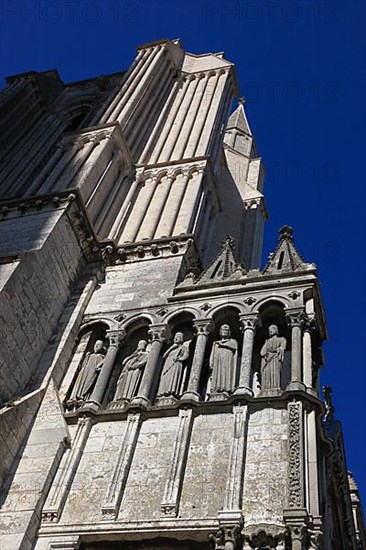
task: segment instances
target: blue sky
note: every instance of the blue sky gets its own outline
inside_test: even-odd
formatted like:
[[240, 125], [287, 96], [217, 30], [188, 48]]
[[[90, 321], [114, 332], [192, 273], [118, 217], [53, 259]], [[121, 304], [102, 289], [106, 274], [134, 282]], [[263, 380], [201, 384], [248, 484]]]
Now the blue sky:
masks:
[[366, 507], [366, 421], [365, 398], [366, 389], [365, 332], [365, 149], [365, 37], [366, 3], [362, 0], [274, 0], [210, 1], [36, 0], [2, 0], [0, 7], [0, 78], [26, 71], [57, 68], [65, 83], [125, 69], [133, 59], [137, 45], [164, 37], [173, 38], [180, 37], [186, 50], [195, 53], [225, 51], [226, 58], [235, 63], [241, 92], [247, 99], [247, 113], [259, 150], [267, 168], [265, 188], [270, 219], [266, 226], [264, 258], [276, 245], [278, 228], [286, 223], [294, 226], [296, 243], [306, 260], [317, 262], [329, 328], [329, 340], [325, 345], [326, 366], [322, 374], [322, 382], [332, 385], [337, 418], [342, 420], [349, 469], [355, 474]]

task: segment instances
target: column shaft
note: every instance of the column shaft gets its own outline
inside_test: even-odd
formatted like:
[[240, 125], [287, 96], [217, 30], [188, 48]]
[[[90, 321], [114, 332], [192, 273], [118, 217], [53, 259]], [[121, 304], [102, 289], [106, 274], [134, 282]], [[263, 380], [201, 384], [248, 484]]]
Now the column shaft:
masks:
[[291, 359], [291, 381], [287, 388], [289, 390], [305, 390], [302, 377], [302, 328], [304, 320], [304, 313], [302, 309], [297, 309], [295, 310], [288, 310], [287, 317], [289, 323], [291, 327], [291, 340], [292, 344]]
[[162, 346], [165, 339], [166, 331], [166, 326], [164, 325], [155, 326], [150, 328], [149, 332], [152, 338], [151, 347], [146, 365], [143, 374], [138, 394], [132, 399], [131, 403], [135, 405], [148, 406], [150, 403], [150, 394]]
[[107, 335], [110, 341], [110, 343], [102, 368], [98, 377], [90, 398], [87, 403], [91, 403], [91, 408], [100, 408], [103, 398], [115, 361], [119, 349], [119, 345], [122, 338], [122, 334], [111, 330]]
[[234, 393], [237, 394], [248, 394], [253, 395], [253, 391], [250, 387], [250, 383], [252, 363], [255, 329], [259, 322], [259, 316], [258, 313], [243, 315], [239, 318], [242, 325], [243, 335], [243, 339], [242, 356], [240, 370], [239, 384]]
[[196, 401], [200, 401], [201, 395], [199, 391], [199, 387], [207, 342], [208, 336], [213, 326], [211, 320], [207, 320], [203, 321], [196, 321], [195, 326], [197, 333], [197, 337], [194, 355], [187, 389], [184, 393], [182, 397], [183, 400], [188, 400], [192, 399]]

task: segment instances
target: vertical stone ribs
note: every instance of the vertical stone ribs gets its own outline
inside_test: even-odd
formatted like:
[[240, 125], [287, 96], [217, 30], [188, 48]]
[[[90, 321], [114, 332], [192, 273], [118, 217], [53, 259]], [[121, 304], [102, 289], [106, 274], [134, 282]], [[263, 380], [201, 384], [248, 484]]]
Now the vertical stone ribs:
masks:
[[42, 522], [57, 522], [60, 518], [66, 499], [77, 469], [81, 459], [82, 454], [92, 426], [90, 418], [83, 417], [79, 419], [74, 440], [70, 449], [67, 449], [61, 461], [59, 469], [52, 485], [42, 512]]
[[123, 440], [116, 465], [111, 479], [108, 485], [106, 496], [102, 508], [102, 516], [107, 520], [116, 518], [117, 517], [123, 493], [133, 456], [141, 424], [141, 415], [134, 413], [128, 414], [126, 431]]
[[181, 409], [179, 412], [179, 422], [173, 446], [169, 472], [161, 505], [161, 516], [176, 516], [178, 512], [179, 501], [183, 479], [190, 434], [192, 426], [192, 409], [186, 410]]
[[224, 509], [219, 512], [219, 517], [224, 521], [237, 519], [241, 517], [241, 501], [242, 497], [245, 455], [245, 444], [248, 420], [248, 409], [247, 405], [236, 405], [233, 410], [233, 437], [231, 445], [224, 504]]

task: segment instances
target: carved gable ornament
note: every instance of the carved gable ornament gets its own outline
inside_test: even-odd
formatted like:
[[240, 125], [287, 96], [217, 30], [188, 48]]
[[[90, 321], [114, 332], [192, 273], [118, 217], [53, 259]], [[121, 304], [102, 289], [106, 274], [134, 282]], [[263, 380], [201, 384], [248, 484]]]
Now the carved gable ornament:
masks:
[[[207, 269], [200, 275], [200, 277], [193, 281], [193, 285], [198, 286], [206, 286], [217, 283], [236, 281], [242, 278], [246, 273], [245, 269], [239, 265], [236, 261], [234, 253], [234, 241], [232, 237], [227, 236], [224, 241], [220, 253]], [[186, 286], [185, 281], [183, 281], [182, 286]]]
[[271, 274], [296, 271], [302, 271], [315, 270], [316, 268], [315, 264], [305, 262], [293, 242], [293, 229], [289, 226], [283, 226], [279, 231], [279, 243], [275, 251], [269, 255], [268, 262], [263, 271], [264, 274]]

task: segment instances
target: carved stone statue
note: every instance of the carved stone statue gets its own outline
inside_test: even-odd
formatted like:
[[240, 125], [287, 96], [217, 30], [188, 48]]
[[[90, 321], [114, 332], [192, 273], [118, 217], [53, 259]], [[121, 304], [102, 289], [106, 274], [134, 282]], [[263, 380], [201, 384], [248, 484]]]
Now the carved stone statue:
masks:
[[236, 340], [231, 337], [231, 331], [229, 325], [223, 324], [220, 329], [221, 340], [214, 341], [209, 362], [212, 371], [211, 386], [211, 393], [230, 392], [234, 389], [237, 361], [237, 353], [238, 345]]
[[67, 408], [80, 407], [90, 396], [94, 387], [100, 371], [102, 368], [105, 358], [105, 354], [103, 341], [97, 340], [94, 346], [94, 353], [87, 352], [82, 367], [78, 375], [73, 389], [70, 398], [67, 403]]
[[188, 343], [184, 341], [184, 336], [182, 332], [176, 332], [173, 343], [165, 353], [163, 357], [164, 360], [157, 397], [168, 397], [172, 396], [176, 398], [180, 396], [185, 361], [188, 359], [189, 355]]
[[148, 345], [146, 340], [140, 340], [135, 351], [124, 359], [122, 363], [122, 371], [117, 383], [116, 391], [113, 401], [124, 400], [129, 401], [136, 395], [141, 378], [143, 370], [147, 362], [149, 352], [147, 350]]
[[261, 365], [261, 390], [276, 389], [280, 389], [281, 383], [281, 372], [284, 360], [284, 355], [287, 343], [285, 338], [279, 336], [278, 327], [275, 325], [270, 325], [268, 331], [269, 337], [265, 342], [260, 353], [262, 358]]

